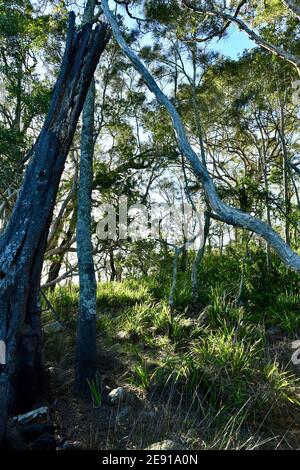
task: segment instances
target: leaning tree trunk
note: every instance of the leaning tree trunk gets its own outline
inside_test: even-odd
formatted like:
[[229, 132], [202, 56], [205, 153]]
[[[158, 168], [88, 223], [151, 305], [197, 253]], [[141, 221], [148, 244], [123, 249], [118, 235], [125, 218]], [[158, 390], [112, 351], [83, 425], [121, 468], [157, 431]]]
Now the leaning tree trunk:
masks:
[[[76, 356], [75, 363], [75, 374], [76, 390], [79, 395], [83, 396], [87, 394], [88, 390], [88, 381], [94, 381], [96, 370], [96, 293], [97, 287], [94, 267], [92, 237], [91, 221], [93, 174], [94, 134], [95, 92], [95, 81], [93, 77], [91, 82], [84, 106], [82, 118], [80, 165], [80, 172], [78, 192], [77, 235], [77, 250], [80, 292], [79, 307], [77, 325]], [[93, 21], [95, 7], [95, 0], [88, 0], [83, 18], [83, 24]]]
[[42, 354], [42, 344], [38, 295], [45, 247], [60, 179], [89, 85], [100, 57], [108, 41], [107, 28], [103, 25], [99, 25], [93, 30], [91, 25], [87, 25], [78, 33], [75, 29], [75, 14], [71, 13], [65, 52], [59, 76], [53, 92], [50, 108], [41, 132], [34, 148], [31, 162], [28, 167], [20, 193], [8, 225], [0, 240], [0, 339], [6, 343], [7, 354], [6, 365], [0, 372], [0, 444], [3, 440], [9, 412], [25, 410], [34, 405], [45, 391], [45, 378]]
[[188, 141], [182, 121], [176, 109], [172, 103], [161, 90], [155, 80], [143, 64], [139, 58], [128, 46], [121, 33], [116, 19], [109, 8], [107, 0], [101, 0], [101, 4], [106, 17], [111, 27], [115, 37], [120, 47], [130, 60], [135, 68], [140, 74], [146, 83], [149, 89], [154, 93], [160, 104], [164, 106], [170, 115], [178, 140], [179, 148], [189, 162], [195, 175], [202, 184], [210, 207], [213, 212], [209, 215], [215, 219], [234, 226], [238, 226], [254, 232], [268, 242], [273, 249], [274, 249], [288, 268], [300, 273], [300, 256], [290, 248], [274, 230], [262, 221], [251, 215], [233, 207], [223, 202], [220, 198], [213, 181], [206, 168], [200, 160]]

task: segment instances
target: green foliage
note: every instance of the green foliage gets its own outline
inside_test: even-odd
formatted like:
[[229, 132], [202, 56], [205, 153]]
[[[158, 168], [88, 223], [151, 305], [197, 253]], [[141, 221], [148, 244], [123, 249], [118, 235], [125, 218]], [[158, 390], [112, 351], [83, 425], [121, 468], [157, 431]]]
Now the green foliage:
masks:
[[167, 358], [157, 369], [154, 374], [154, 378], [163, 386], [174, 383], [179, 390], [186, 390], [191, 401], [196, 407], [201, 409], [207, 401], [215, 410], [215, 414], [221, 411], [219, 419], [223, 420], [225, 416], [242, 412], [240, 417], [256, 420], [264, 414], [268, 408], [274, 410], [288, 403], [299, 406], [297, 395], [297, 381], [294, 375], [284, 370], [276, 363], [268, 363], [264, 358], [262, 341], [246, 338], [237, 339], [235, 330], [227, 331], [220, 329], [214, 332], [207, 329], [197, 341], [193, 342], [189, 350], [185, 355], [174, 358]]
[[105, 282], [98, 284], [97, 293], [97, 301], [100, 306], [107, 305], [120, 306], [124, 306], [134, 304], [142, 301], [148, 299], [149, 293], [147, 286], [137, 280], [133, 279], [128, 279], [122, 282]]
[[94, 380], [88, 380], [88, 385], [94, 407], [98, 408], [101, 406], [102, 402], [102, 384], [101, 380], [97, 374]]
[[[76, 319], [74, 313], [77, 311], [79, 298], [79, 290], [77, 286], [57, 286], [53, 292], [46, 292], [47, 297], [54, 309], [59, 314], [65, 325], [69, 327], [73, 330], [75, 330], [76, 324]], [[42, 309], [48, 309], [44, 299], [42, 297]]]
[[165, 302], [155, 303], [152, 301], [145, 301], [142, 303], [138, 303], [131, 307], [127, 307], [122, 313], [122, 319], [120, 325], [121, 329], [125, 331], [130, 335], [146, 339], [149, 338], [155, 334], [167, 334], [170, 322], [170, 316], [168, 307]]
[[146, 15], [149, 19], [157, 21], [163, 23], [170, 23], [177, 20], [179, 15], [181, 12], [178, 2], [175, 0], [151, 0], [146, 2], [145, 3], [145, 11]]
[[134, 374], [133, 379], [133, 383], [139, 387], [141, 387], [145, 390], [148, 390], [150, 386], [150, 380], [149, 375], [147, 369], [144, 364], [141, 362], [139, 363], [134, 365], [133, 370]]
[[[156, 275], [117, 282], [99, 283], [98, 288], [98, 328], [102, 346], [106, 345], [117, 352], [119, 358], [127, 358], [127, 371], [125, 375], [130, 383], [147, 392], [158, 394], [160, 400], [165, 397], [177, 406], [187, 406], [194, 419], [206, 424], [207, 429], [224, 429], [224, 435], [212, 438], [217, 448], [233, 445], [234, 435], [239, 435], [243, 426], [256, 428], [279, 419], [284, 409], [295, 413], [299, 408], [299, 382], [287, 362], [275, 359], [264, 330], [270, 325], [283, 327], [292, 334], [299, 319], [288, 314], [289, 309], [293, 305], [296, 313], [299, 298], [297, 278], [290, 277], [274, 257], [273, 269], [265, 284], [258, 283], [259, 271], [265, 253], [254, 247], [250, 247], [252, 269], [245, 269], [246, 301], [241, 305], [237, 304], [236, 295], [239, 284], [243, 253], [242, 247], [236, 246], [227, 249], [223, 256], [212, 252], [206, 254], [199, 273], [200, 295], [205, 301], [195, 317], [190, 318], [187, 310], [190, 300], [189, 294], [178, 300], [172, 323], [168, 303], [170, 270], [166, 265], [160, 269], [160, 278]], [[75, 311], [78, 300], [78, 288], [58, 288], [50, 297], [63, 318]], [[97, 382], [89, 384], [91, 396], [96, 407], [101, 405], [101, 386]], [[189, 285], [190, 271], [181, 273], [179, 291]], [[58, 347], [55, 357], [57, 361], [64, 355], [63, 347]], [[276, 312], [279, 304], [286, 310], [286, 317]], [[52, 351], [51, 340], [47, 337], [47, 350]], [[269, 295], [263, 295], [266, 288], [270, 290]], [[256, 313], [259, 305], [260, 313]]]

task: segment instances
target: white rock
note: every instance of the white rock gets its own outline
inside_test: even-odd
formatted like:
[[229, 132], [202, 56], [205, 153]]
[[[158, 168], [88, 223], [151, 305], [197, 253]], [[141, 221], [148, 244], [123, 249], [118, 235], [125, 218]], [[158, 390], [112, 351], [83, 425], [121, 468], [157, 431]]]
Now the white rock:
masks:
[[77, 441], [65, 441], [62, 446], [62, 450], [85, 450], [85, 447], [81, 442]]
[[53, 321], [53, 322], [48, 323], [43, 326], [43, 331], [49, 334], [59, 332], [61, 332], [63, 329], [62, 325], [57, 321]]
[[110, 392], [108, 396], [111, 404], [115, 404], [116, 403], [124, 400], [126, 395], [126, 394], [125, 390], [121, 387], [117, 387], [119, 388], [114, 389]]
[[14, 417], [13, 420], [14, 421], [18, 422], [20, 424], [27, 424], [39, 418], [48, 416], [49, 411], [48, 407], [40, 407], [25, 414]]
[[154, 443], [145, 449], [146, 450], [183, 450], [184, 448], [185, 447], [181, 444], [177, 442], [170, 440], [165, 440], [163, 441]]
[[128, 339], [130, 338], [129, 334], [125, 331], [120, 331], [117, 333], [117, 337], [120, 339]]

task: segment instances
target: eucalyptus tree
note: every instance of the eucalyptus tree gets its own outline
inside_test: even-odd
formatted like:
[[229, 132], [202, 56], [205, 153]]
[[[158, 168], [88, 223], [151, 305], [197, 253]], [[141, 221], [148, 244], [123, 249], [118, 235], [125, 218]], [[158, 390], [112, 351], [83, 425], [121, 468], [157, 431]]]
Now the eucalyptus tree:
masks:
[[[78, 266], [80, 288], [77, 327], [76, 354], [75, 365], [76, 387], [78, 393], [82, 395], [86, 394], [88, 390], [88, 382], [94, 380], [96, 371], [96, 289], [97, 291], [93, 257], [93, 253], [91, 219], [91, 202], [93, 178], [94, 135], [95, 127], [94, 123], [95, 105], [95, 79], [92, 78], [83, 108], [80, 153], [78, 196], [78, 204], [77, 227], [76, 231]], [[93, 23], [96, 3], [95, 0], [88, 0], [85, 7], [82, 21], [82, 25]]]
[[223, 202], [219, 196], [212, 179], [207, 170], [189, 143], [181, 120], [177, 111], [171, 102], [161, 90], [154, 79], [138, 57], [129, 47], [126, 43], [120, 32], [119, 27], [114, 16], [109, 9], [108, 4], [106, 0], [102, 0], [102, 7], [118, 42], [124, 53], [128, 56], [147, 84], [150, 89], [156, 96], [159, 101], [167, 110], [171, 118], [178, 137], [179, 146], [192, 167], [195, 174], [201, 182], [212, 209], [212, 216], [229, 224], [240, 226], [256, 233], [267, 241], [278, 254], [286, 266], [300, 273], [300, 257], [293, 251], [289, 247], [276, 232], [265, 223], [251, 215], [235, 208]]

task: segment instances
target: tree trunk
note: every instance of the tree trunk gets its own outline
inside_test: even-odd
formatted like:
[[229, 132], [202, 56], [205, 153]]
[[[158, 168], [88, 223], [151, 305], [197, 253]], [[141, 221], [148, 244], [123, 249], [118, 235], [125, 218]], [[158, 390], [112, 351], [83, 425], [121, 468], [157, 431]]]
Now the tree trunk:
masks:
[[92, 25], [88, 25], [79, 32], [75, 31], [75, 14], [71, 13], [66, 48], [59, 76], [53, 92], [50, 108], [41, 132], [33, 150], [32, 159], [27, 169], [21, 190], [8, 225], [0, 240], [0, 339], [6, 343], [7, 357], [7, 365], [1, 370], [0, 381], [1, 392], [0, 399], [0, 444], [5, 434], [7, 418], [10, 411], [24, 411], [32, 406], [43, 396], [46, 384], [43, 363], [40, 318], [40, 309], [38, 301], [38, 294], [44, 253], [58, 187], [65, 162], [93, 73], [101, 55], [108, 41], [107, 28], [103, 24], [92, 30]]
[[195, 307], [199, 302], [199, 287], [198, 278], [199, 268], [201, 264], [205, 251], [206, 244], [209, 233], [210, 225], [210, 216], [206, 211], [205, 214], [203, 240], [202, 244], [197, 251], [197, 253], [193, 261], [192, 268], [191, 278], [192, 292], [192, 302]]
[[[91, 202], [93, 179], [94, 132], [95, 94], [95, 81], [93, 77], [83, 109], [81, 140], [80, 171], [78, 194], [77, 233], [77, 251], [80, 289], [80, 294], [77, 327], [76, 356], [75, 370], [76, 386], [76, 391], [79, 395], [84, 396], [88, 394], [88, 381], [94, 381], [96, 370], [96, 294], [97, 286], [94, 267], [91, 222]], [[91, 22], [94, 16], [95, 0], [88, 0], [83, 19], [83, 24]]]
[[109, 252], [110, 268], [110, 281], [113, 282], [116, 280], [116, 271], [114, 255], [114, 250], [112, 246], [109, 248]]
[[289, 177], [288, 150], [287, 152], [285, 133], [284, 102], [279, 96], [280, 118], [280, 126], [279, 135], [281, 144], [282, 152], [282, 162], [283, 184], [283, 191], [285, 210], [285, 225], [284, 230], [285, 240], [288, 245], [290, 245], [290, 215], [291, 209], [290, 196]]
[[154, 93], [160, 104], [164, 106], [172, 119], [173, 125], [177, 135], [179, 148], [189, 162], [195, 175], [202, 184], [210, 207], [213, 212], [209, 215], [215, 219], [227, 223], [234, 226], [238, 226], [254, 232], [270, 244], [288, 268], [300, 273], [300, 256], [290, 248], [276, 232], [264, 222], [249, 214], [235, 208], [223, 202], [220, 198], [213, 181], [205, 167], [191, 146], [187, 138], [183, 124], [177, 111], [172, 103], [162, 91], [152, 76], [135, 53], [128, 46], [120, 32], [118, 24], [115, 17], [110, 10], [108, 4], [107, 0], [102, 0], [101, 4], [106, 17], [111, 26], [112, 30], [117, 41], [123, 51], [131, 61], [135, 69], [140, 73], [150, 90]]
[[[267, 220], [268, 225], [271, 227], [271, 214], [269, 196], [269, 184], [268, 179], [267, 158], [266, 149], [264, 144], [263, 142], [263, 147], [260, 155], [262, 162], [263, 178], [264, 184], [265, 200], [265, 204]], [[266, 247], [266, 260], [268, 273], [272, 272], [271, 271], [271, 264], [272, 262], [270, 246], [267, 242]]]

